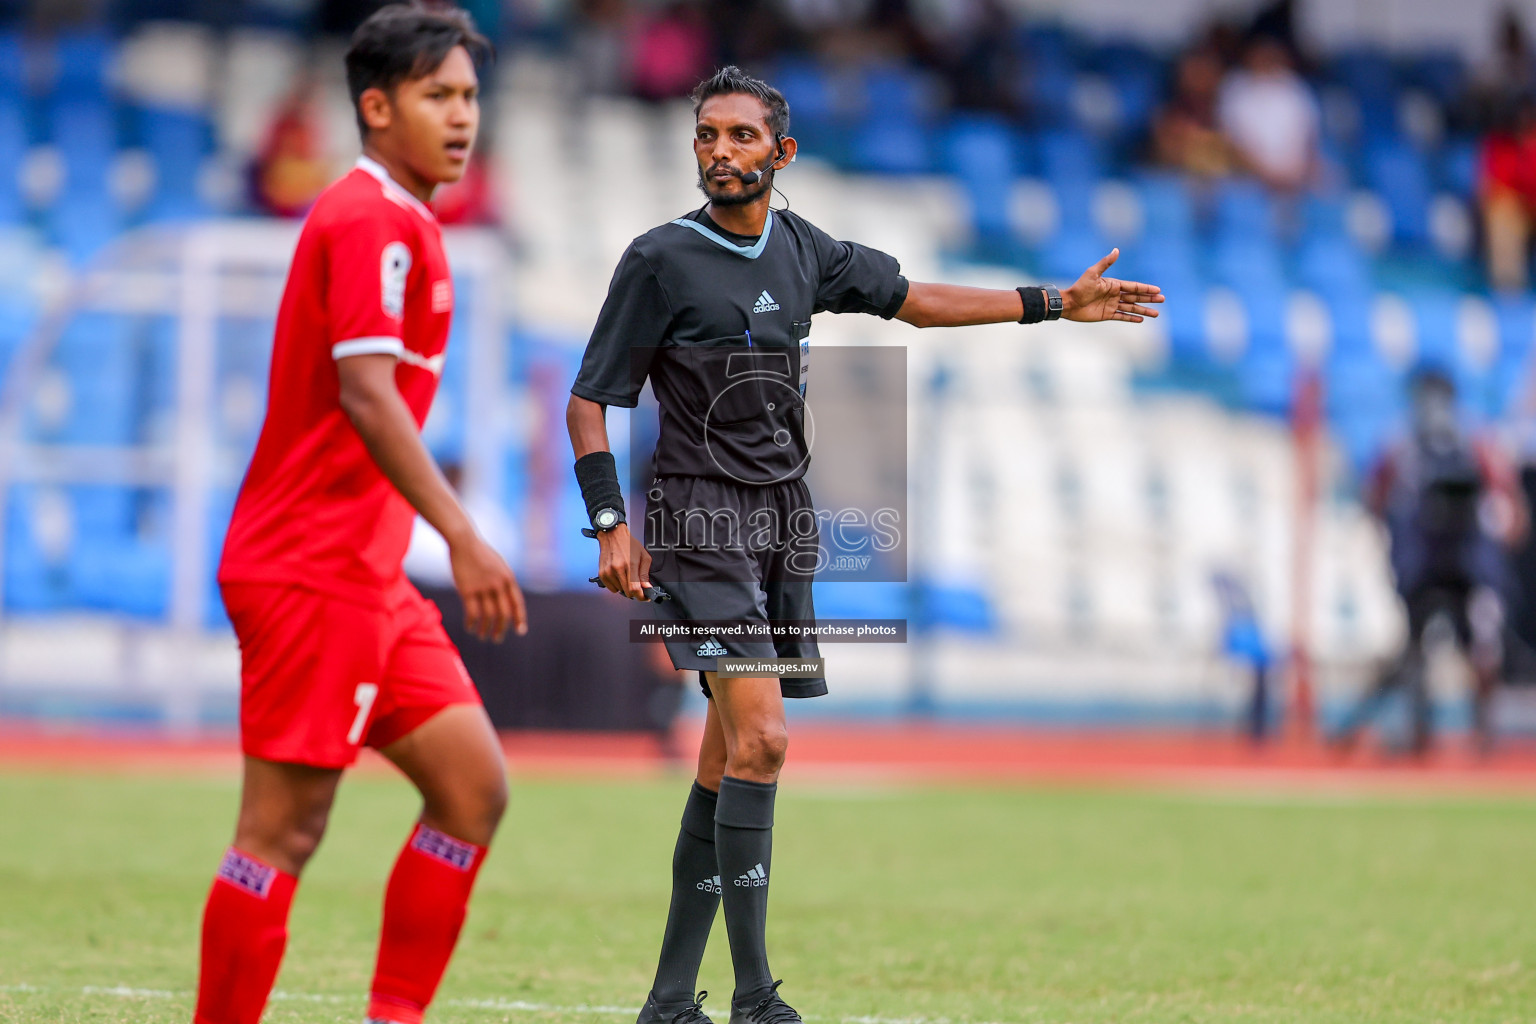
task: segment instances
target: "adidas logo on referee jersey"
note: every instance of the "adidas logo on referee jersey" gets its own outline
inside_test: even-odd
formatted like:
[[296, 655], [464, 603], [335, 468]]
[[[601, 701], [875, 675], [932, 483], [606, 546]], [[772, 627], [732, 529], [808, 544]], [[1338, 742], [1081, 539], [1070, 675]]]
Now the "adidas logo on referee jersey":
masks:
[[773, 298], [767, 290], [765, 289], [757, 299], [753, 309], [753, 313], [762, 313], [779, 310], [780, 306]]
[[754, 868], [736, 878], [733, 884], [738, 887], [762, 887], [768, 884], [767, 873], [760, 861]]
[[728, 651], [726, 647], [720, 643], [713, 637], [709, 637], [696, 651], [696, 656], [701, 657], [718, 657], [727, 655]]

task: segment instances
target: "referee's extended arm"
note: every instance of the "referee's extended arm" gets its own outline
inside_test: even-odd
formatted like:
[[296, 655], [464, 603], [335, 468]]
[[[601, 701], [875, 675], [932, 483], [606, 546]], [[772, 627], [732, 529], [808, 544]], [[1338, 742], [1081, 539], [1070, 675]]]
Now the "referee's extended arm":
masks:
[[[1019, 291], [989, 289], [914, 281], [910, 283], [906, 300], [897, 313], [897, 318], [920, 328], [965, 326], [1020, 321], [1022, 301]], [[1062, 292], [1062, 318], [1085, 322], [1112, 320], [1140, 322], [1147, 317], [1157, 317], [1159, 313], [1148, 305], [1165, 302], [1158, 286], [1104, 277], [1104, 272], [1118, 259], [1119, 249], [1114, 249], [1086, 272], [1069, 288]]]
[[[644, 591], [650, 584], [648, 574], [652, 557], [631, 534], [627, 524], [622, 523], [611, 530], [598, 532], [600, 550], [599, 579], [605, 588], [619, 595], [642, 601], [646, 600]], [[572, 394], [567, 407], [567, 424], [574, 454], [578, 460], [591, 453], [610, 450], [603, 405]]]

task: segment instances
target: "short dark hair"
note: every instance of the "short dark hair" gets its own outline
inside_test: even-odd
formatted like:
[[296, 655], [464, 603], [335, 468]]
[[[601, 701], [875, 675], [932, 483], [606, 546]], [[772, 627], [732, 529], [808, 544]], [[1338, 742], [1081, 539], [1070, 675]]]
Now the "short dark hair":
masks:
[[766, 121], [774, 136], [788, 135], [790, 121], [790, 110], [788, 102], [780, 91], [767, 83], [744, 72], [738, 66], [728, 65], [719, 69], [709, 78], [699, 83], [690, 95], [696, 119], [706, 100], [715, 96], [733, 94], [743, 94], [752, 96], [760, 101], [767, 111]]
[[402, 82], [426, 76], [436, 70], [455, 47], [463, 46], [478, 66], [494, 56], [494, 46], [478, 31], [469, 13], [452, 5], [419, 0], [382, 7], [360, 25], [354, 33], [345, 58], [348, 86], [360, 132], [366, 137], [368, 130], [359, 106], [361, 95], [371, 87], [390, 92]]

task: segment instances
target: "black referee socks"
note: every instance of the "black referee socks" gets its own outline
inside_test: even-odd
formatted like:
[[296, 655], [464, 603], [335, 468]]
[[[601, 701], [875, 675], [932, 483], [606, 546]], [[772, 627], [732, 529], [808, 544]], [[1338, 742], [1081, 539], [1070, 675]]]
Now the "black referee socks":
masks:
[[773, 811], [777, 785], [724, 777], [721, 784], [715, 816], [715, 844], [722, 887], [726, 922], [735, 976], [733, 1005], [754, 1002], [774, 985], [766, 954], [766, 925], [769, 872], [771, 866]]
[[720, 902], [721, 886], [715, 840], [717, 794], [694, 782], [684, 812], [673, 859], [673, 879], [671, 903], [652, 993], [653, 1001], [664, 1010], [693, 1003], [699, 968]]

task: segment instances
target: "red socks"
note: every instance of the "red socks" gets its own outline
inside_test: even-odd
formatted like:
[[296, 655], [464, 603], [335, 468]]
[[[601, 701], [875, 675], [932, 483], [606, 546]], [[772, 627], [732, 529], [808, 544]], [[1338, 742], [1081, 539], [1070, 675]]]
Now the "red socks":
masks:
[[203, 922], [200, 977], [194, 1024], [258, 1024], [278, 970], [287, 938], [287, 918], [298, 879], [231, 847], [226, 852], [208, 896]]
[[468, 899], [487, 848], [459, 840], [419, 823], [398, 857], [387, 887], [376, 970], [371, 990], [367, 1018], [397, 1024], [421, 1024], [423, 1012], [434, 995], [451, 956], [464, 920]]

